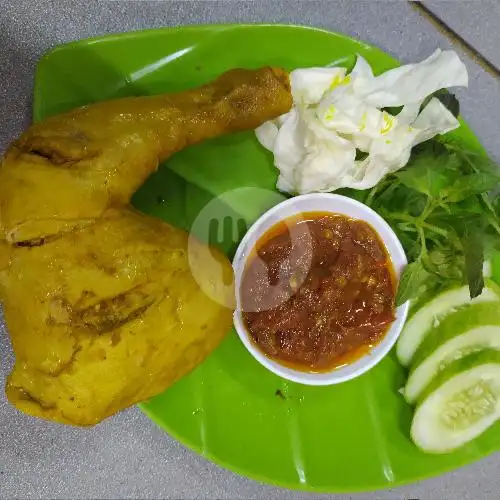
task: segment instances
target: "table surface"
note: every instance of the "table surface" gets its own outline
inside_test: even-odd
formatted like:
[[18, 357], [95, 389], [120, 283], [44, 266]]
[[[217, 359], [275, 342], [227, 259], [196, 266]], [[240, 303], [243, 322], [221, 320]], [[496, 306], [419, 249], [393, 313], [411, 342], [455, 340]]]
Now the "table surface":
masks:
[[[499, 80], [473, 57], [413, 6], [403, 1], [269, 1], [183, 2], [117, 1], [113, 2], [48, 0], [2, 0], [0, 15], [0, 152], [27, 126], [31, 118], [31, 101], [33, 74], [37, 61], [44, 52], [60, 43], [107, 33], [183, 24], [253, 22], [306, 24], [346, 33], [374, 44], [403, 61], [417, 61], [427, 56], [436, 48], [454, 48], [461, 55], [470, 72], [470, 88], [459, 93], [463, 114], [494, 158], [500, 160]], [[159, 429], [136, 408], [132, 408], [91, 429], [86, 430], [59, 426], [21, 415], [8, 404], [2, 391], [0, 398], [0, 498], [259, 498], [282, 499], [341, 498], [368, 499], [426, 498], [496, 499], [500, 490], [500, 454], [443, 476], [393, 490], [352, 496], [307, 494], [266, 486], [222, 469], [185, 448]], [[498, 1], [429, 2], [429, 8], [449, 21], [460, 36], [494, 62], [498, 60], [497, 28], [500, 18]], [[4, 384], [13, 360], [10, 345], [0, 316], [0, 387]]]

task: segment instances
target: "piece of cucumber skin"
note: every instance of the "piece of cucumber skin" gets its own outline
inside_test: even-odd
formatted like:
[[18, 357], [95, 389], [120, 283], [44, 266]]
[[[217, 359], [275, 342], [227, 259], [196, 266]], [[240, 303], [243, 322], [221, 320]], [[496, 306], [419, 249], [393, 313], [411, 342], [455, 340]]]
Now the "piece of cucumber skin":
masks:
[[[414, 355], [410, 369], [406, 387], [415, 375], [416, 370], [438, 349], [447, 342], [459, 336], [464, 335], [477, 328], [484, 326], [498, 327], [499, 334], [500, 336], [500, 302], [484, 302], [463, 306], [456, 311], [448, 315], [435, 327], [431, 329]], [[414, 404], [418, 396], [410, 398], [406, 390], [402, 390], [407, 403]], [[435, 372], [426, 385], [429, 385], [437, 372], [438, 365]], [[452, 357], [452, 351], [446, 355]], [[488, 347], [486, 344], [478, 347]], [[425, 391], [425, 386], [420, 392]], [[472, 343], [469, 347], [473, 347]]]
[[437, 348], [449, 340], [468, 331], [480, 326], [500, 326], [500, 301], [498, 302], [486, 302], [467, 305], [457, 309], [456, 311], [447, 315], [443, 319], [437, 326], [432, 328], [426, 336], [413, 356], [410, 368], [410, 373]]
[[[423, 359], [421, 363], [415, 366], [410, 373], [405, 387], [403, 393], [406, 400], [409, 404], [414, 404], [426, 387], [439, 372], [455, 360], [464, 357], [469, 354], [485, 349], [496, 349], [500, 350], [500, 327], [497, 325], [486, 325], [484, 326], [477, 326], [452, 338], [447, 342], [438, 346], [428, 357]], [[460, 347], [454, 348], [450, 345], [460, 343]]]
[[500, 364], [500, 351], [495, 349], [485, 349], [472, 353], [460, 359], [456, 360], [451, 363], [437, 375], [421, 394], [417, 402], [417, 406], [421, 404], [428, 396], [457, 374], [483, 364], [491, 363]]
[[[451, 452], [458, 448], [436, 451], [429, 448], [422, 448], [415, 437], [416, 432], [415, 429], [416, 416], [420, 406], [424, 404], [426, 399], [454, 377], [465, 372], [479, 367], [482, 365], [487, 365], [491, 364], [500, 365], [500, 351], [491, 349], [485, 349], [481, 351], [473, 353], [451, 363], [445, 369], [435, 376], [433, 380], [423, 392], [418, 401], [411, 427], [410, 434], [415, 445], [423, 451], [427, 453], [436, 453], [441, 454]], [[460, 447], [464, 445], [468, 443], [463, 443]]]
[[[461, 289], [466, 295], [468, 292], [468, 286], [453, 286], [453, 287], [446, 289], [437, 296], [421, 304], [419, 308], [414, 310], [412, 315], [409, 317], [396, 346], [396, 354], [400, 363], [404, 366], [410, 366], [413, 362], [416, 353], [418, 352], [420, 345], [419, 345], [414, 353], [409, 357], [404, 352], [402, 348], [405, 343], [405, 335], [409, 335], [408, 331], [408, 327], [417, 314], [424, 311], [422, 310], [439, 300], [446, 299], [446, 295], [453, 292], [459, 292]], [[486, 280], [483, 295], [487, 290], [494, 293], [498, 298], [499, 303], [500, 301], [500, 288], [497, 284], [490, 280]], [[448, 310], [444, 309], [441, 315], [445, 318], [450, 314]], [[465, 302], [458, 307], [462, 307], [471, 305], [474, 302]], [[427, 328], [425, 332], [429, 332], [432, 328], [432, 325], [431, 328]], [[425, 333], [423, 337], [424, 341], [428, 333]], [[455, 309], [456, 306], [451, 306], [451, 309]]]

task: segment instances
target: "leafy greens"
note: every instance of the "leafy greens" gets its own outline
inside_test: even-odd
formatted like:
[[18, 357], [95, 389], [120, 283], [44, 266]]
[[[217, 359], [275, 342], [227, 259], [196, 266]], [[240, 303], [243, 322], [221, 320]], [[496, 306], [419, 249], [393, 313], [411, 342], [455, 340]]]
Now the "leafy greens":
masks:
[[402, 242], [410, 262], [402, 274], [396, 301], [398, 305], [417, 297], [426, 291], [447, 287], [452, 282], [468, 283], [472, 299], [480, 294], [484, 286], [483, 269], [484, 260], [494, 249], [500, 249], [500, 218], [498, 214], [499, 203], [490, 192], [500, 184], [500, 170], [482, 155], [466, 150], [455, 144], [435, 139], [414, 148], [411, 160], [405, 168], [385, 178], [371, 190], [365, 191], [344, 190], [345, 194], [364, 202], [380, 214], [392, 227]]

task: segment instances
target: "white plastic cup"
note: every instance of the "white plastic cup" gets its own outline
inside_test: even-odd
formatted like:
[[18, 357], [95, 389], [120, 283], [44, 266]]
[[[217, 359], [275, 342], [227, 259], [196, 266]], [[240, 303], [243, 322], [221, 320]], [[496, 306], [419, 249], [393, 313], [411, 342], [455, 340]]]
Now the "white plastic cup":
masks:
[[280, 377], [306, 385], [332, 385], [350, 380], [361, 375], [379, 363], [389, 352], [399, 337], [407, 317], [409, 306], [408, 302], [396, 308], [395, 320], [381, 341], [362, 357], [347, 365], [333, 369], [327, 372], [314, 373], [297, 370], [288, 367], [268, 357], [254, 342], [246, 328], [242, 315], [240, 292], [241, 281], [248, 257], [258, 241], [268, 230], [282, 220], [307, 212], [328, 212], [342, 215], [367, 222], [377, 233], [383, 242], [392, 262], [397, 280], [407, 263], [407, 259], [400, 241], [385, 220], [369, 207], [355, 200], [344, 196], [326, 193], [313, 193], [294, 197], [278, 204], [266, 212], [252, 225], [239, 245], [233, 260], [235, 279], [236, 307], [234, 314], [234, 323], [236, 331], [244, 345], [258, 362]]

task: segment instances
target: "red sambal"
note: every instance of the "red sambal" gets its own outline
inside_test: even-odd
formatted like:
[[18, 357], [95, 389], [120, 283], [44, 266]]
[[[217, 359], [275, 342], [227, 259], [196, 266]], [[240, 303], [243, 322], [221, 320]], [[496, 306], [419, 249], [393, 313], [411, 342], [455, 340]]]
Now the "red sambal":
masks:
[[296, 369], [315, 372], [327, 371], [356, 360], [384, 337], [395, 317], [395, 289], [392, 264], [384, 245], [375, 231], [368, 223], [338, 214], [310, 212], [282, 221], [267, 231], [257, 244], [246, 266], [240, 290], [244, 322], [253, 340], [267, 356]]

